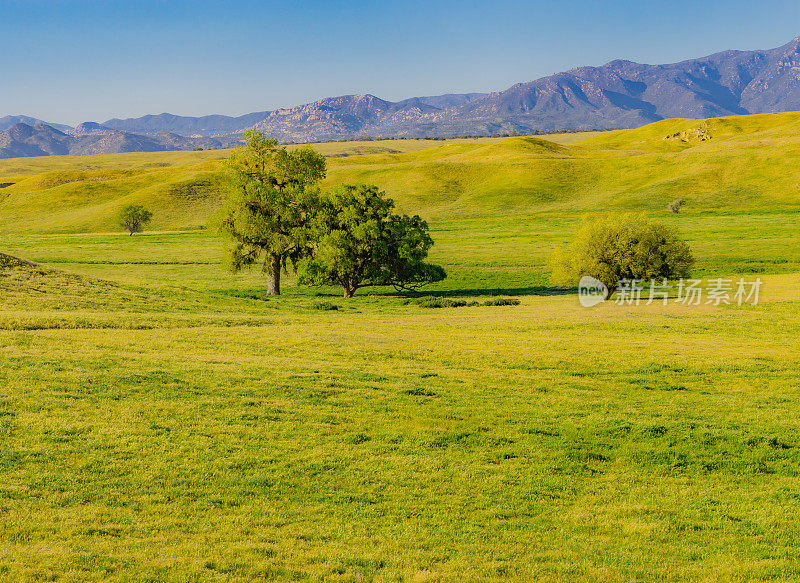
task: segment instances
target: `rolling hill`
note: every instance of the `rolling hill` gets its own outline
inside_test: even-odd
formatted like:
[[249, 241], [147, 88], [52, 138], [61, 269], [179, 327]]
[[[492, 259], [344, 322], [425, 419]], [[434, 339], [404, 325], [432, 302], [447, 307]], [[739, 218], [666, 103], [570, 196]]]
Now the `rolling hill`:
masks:
[[[318, 149], [329, 157], [329, 183], [371, 182], [388, 191], [404, 211], [416, 212], [432, 220], [545, 213], [571, 214], [604, 209], [648, 209], [661, 212], [676, 198], [686, 199], [688, 212], [721, 212], [800, 208], [797, 187], [800, 177], [795, 161], [800, 155], [800, 112], [694, 120], [689, 119], [661, 121], [641, 128], [603, 133], [577, 141], [578, 135], [548, 139], [525, 137], [445, 141], [407, 140], [319, 144]], [[153, 230], [193, 229], [207, 224], [221, 202], [219, 179], [220, 161], [227, 151], [206, 152], [171, 152], [76, 158], [17, 159], [0, 162], [0, 183], [11, 184], [0, 191], [0, 229], [5, 231], [96, 232], [116, 230], [114, 218], [121, 205], [139, 202], [155, 210]]]

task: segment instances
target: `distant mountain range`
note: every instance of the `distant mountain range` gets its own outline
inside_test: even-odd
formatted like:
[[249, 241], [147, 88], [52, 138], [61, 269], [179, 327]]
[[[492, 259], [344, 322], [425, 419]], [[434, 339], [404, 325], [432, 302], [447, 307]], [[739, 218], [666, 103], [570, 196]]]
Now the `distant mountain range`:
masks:
[[14, 116], [10, 115], [0, 118], [0, 132], [4, 132], [13, 126], [22, 123], [28, 125], [33, 125], [40, 123], [48, 125], [61, 131], [67, 131], [72, 129], [70, 126], [62, 124], [45, 122], [41, 120], [27, 116], [19, 115]]
[[599, 67], [580, 67], [494, 93], [451, 94], [389, 102], [368, 94], [327, 98], [293, 108], [253, 113], [237, 117], [218, 115], [187, 117], [165, 114], [82, 124], [75, 128], [20, 116], [0, 117], [0, 157], [124, 152], [226, 147], [240, 143], [242, 131], [253, 126], [280, 140], [299, 142], [350, 139], [361, 137], [441, 137], [471, 135], [523, 134], [544, 131], [631, 128], [672, 117], [699, 118], [800, 110], [800, 36], [781, 48], [759, 51], [726, 51], [706, 57], [667, 65], [646, 65], [620, 59]]
[[107, 128], [128, 132], [145, 134], [174, 133], [186, 136], [210, 136], [240, 132], [253, 126], [267, 117], [270, 112], [256, 112], [237, 117], [233, 117], [221, 115], [212, 115], [200, 117], [186, 117], [165, 113], [157, 115], [149, 115], [139, 118], [117, 119], [108, 120], [101, 125]]
[[192, 138], [173, 133], [165, 133], [145, 135], [113, 130], [93, 122], [86, 122], [64, 132], [40, 121], [35, 121], [32, 125], [25, 123], [17, 123], [0, 134], [0, 158], [8, 158], [55, 155], [81, 155], [135, 152], [150, 152], [175, 150], [212, 149], [236, 146], [240, 141], [241, 135], [233, 135], [229, 138]]

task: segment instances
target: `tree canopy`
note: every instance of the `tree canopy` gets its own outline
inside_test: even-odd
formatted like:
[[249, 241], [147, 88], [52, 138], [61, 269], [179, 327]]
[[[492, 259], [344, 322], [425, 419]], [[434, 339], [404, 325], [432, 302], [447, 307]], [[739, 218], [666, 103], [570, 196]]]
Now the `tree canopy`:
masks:
[[152, 212], [139, 205], [130, 204], [123, 207], [119, 212], [118, 219], [120, 226], [127, 230], [131, 236], [135, 233], [139, 233], [143, 231], [144, 227], [152, 220]]
[[318, 183], [324, 178], [326, 170], [325, 158], [309, 147], [289, 151], [259, 131], [249, 130], [245, 134], [247, 142], [233, 153], [227, 162], [228, 196], [223, 212], [221, 229], [231, 242], [228, 255], [229, 265], [235, 271], [263, 260], [263, 267], [268, 276], [268, 294], [280, 295], [280, 272], [310, 254], [314, 236], [311, 230], [311, 222], [319, 203]]
[[391, 285], [399, 289], [410, 289], [446, 278], [443, 268], [425, 262], [433, 241], [428, 233], [428, 226], [420, 217], [394, 214], [394, 202], [374, 185], [342, 185], [322, 196], [314, 223], [316, 239], [314, 256], [303, 261], [299, 268], [299, 282], [312, 285], [335, 284], [343, 286], [345, 298], [352, 297], [356, 290], [363, 287]]
[[621, 280], [668, 278], [687, 276], [694, 260], [688, 245], [679, 238], [675, 230], [662, 223], [651, 221], [641, 214], [621, 214], [601, 217], [589, 217], [584, 220], [568, 249], [557, 249], [551, 259], [553, 283], [564, 285], [575, 285], [583, 275], [593, 276], [606, 286], [606, 299], [613, 294]]

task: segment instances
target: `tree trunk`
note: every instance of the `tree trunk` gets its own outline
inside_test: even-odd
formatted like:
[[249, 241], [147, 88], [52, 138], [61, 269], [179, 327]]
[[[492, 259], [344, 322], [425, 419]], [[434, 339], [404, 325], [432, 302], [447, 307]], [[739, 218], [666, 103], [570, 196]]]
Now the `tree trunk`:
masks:
[[353, 282], [353, 278], [345, 276], [343, 276], [338, 279], [338, 283], [343, 287], [344, 292], [343, 297], [347, 299], [352, 298], [358, 286]]
[[267, 295], [280, 295], [281, 260], [281, 256], [273, 254], [269, 259], [268, 278], [268, 288]]
[[606, 286], [605, 289], [604, 300], [607, 301], [609, 300], [616, 290], [616, 287]]

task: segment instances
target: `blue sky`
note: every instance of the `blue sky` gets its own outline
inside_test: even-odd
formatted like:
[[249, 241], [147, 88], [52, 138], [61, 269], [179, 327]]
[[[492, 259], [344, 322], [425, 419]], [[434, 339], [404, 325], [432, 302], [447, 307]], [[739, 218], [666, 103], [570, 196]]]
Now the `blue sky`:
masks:
[[24, 114], [66, 124], [165, 112], [187, 115], [218, 113], [233, 115], [294, 105], [333, 95], [368, 92], [390, 100], [452, 92], [491, 91], [581, 65], [599, 65], [619, 57], [649, 63], [674, 62], [732, 48], [741, 49], [774, 48], [800, 35], [800, 4], [797, 0], [591, 1], [587, 0], [401, 1], [333, 1], [235, 2], [144, 0], [0, 0], [0, 22], [3, 42], [0, 51], [0, 115]]

